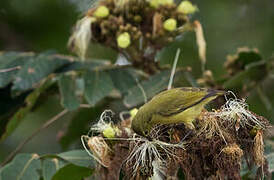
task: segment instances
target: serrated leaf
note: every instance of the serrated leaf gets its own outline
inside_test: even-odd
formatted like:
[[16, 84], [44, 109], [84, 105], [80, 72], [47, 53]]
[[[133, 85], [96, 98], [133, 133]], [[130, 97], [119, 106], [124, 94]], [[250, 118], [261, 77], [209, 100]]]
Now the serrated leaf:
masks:
[[43, 180], [51, 180], [54, 175], [58, 170], [64, 166], [65, 166], [65, 162], [57, 158], [54, 158], [50, 159], [46, 159], [42, 161], [42, 170]]
[[49, 74], [54, 72], [59, 68], [64, 65], [69, 63], [70, 61], [66, 59], [58, 58], [54, 56], [45, 56], [41, 55], [28, 61], [16, 75], [14, 83], [13, 87], [12, 85], [12, 90], [16, 92], [21, 92], [30, 89], [34, 88], [34, 87], [38, 82], [44, 78], [46, 78]]
[[109, 47], [107, 47], [98, 43], [90, 43], [88, 48], [86, 57], [90, 58], [91, 59], [95, 59], [108, 60], [114, 63], [115, 63], [116, 59], [117, 59], [118, 53], [114, 50]]
[[76, 95], [76, 83], [74, 77], [71, 76], [73, 75], [66, 75], [62, 74], [59, 79], [58, 82], [59, 87], [61, 96], [61, 104], [67, 109], [71, 111], [76, 109], [79, 107], [80, 103]]
[[0, 137], [0, 141], [1, 141], [11, 134], [17, 127], [20, 123], [21, 121], [32, 108], [35, 104], [41, 94], [53, 84], [53, 82], [52, 80], [48, 80], [36, 89], [26, 97], [25, 102], [25, 106], [19, 109], [8, 121], [3, 128], [4, 129], [0, 131], [1, 132]]
[[4, 167], [2, 168], [0, 176], [2, 180], [39, 180], [40, 178], [39, 170], [41, 169], [41, 163], [37, 154], [19, 154], [8, 164]]
[[91, 158], [85, 150], [72, 150], [74, 151], [70, 151], [58, 154], [57, 156], [73, 164], [78, 166], [89, 167], [95, 167], [95, 163], [92, 157]]
[[5, 55], [1, 56], [0, 57], [0, 88], [2, 88], [9, 84], [13, 79], [14, 81], [14, 76], [18, 73], [19, 69], [30, 59], [32, 58], [33, 54], [31, 53], [6, 53]]
[[91, 176], [94, 170], [84, 167], [73, 165], [75, 164], [69, 164], [65, 166], [58, 171], [57, 172], [53, 177], [52, 180], [81, 180], [87, 177]]
[[132, 87], [136, 85], [136, 81], [132, 73], [131, 74], [129, 69], [113, 69], [109, 71], [109, 73], [115, 87], [116, 88], [123, 94], [129, 90]]
[[105, 97], [109, 95], [110, 93], [114, 88], [112, 81], [108, 73], [99, 71], [87, 71], [84, 75], [85, 86], [85, 90], [84, 95], [86, 99], [89, 104], [94, 105]]
[[15, 52], [11, 51], [9, 52], [5, 52], [1, 53], [0, 51], [0, 69], [2, 70], [4, 66], [5, 66], [18, 58], [25, 57], [33, 57], [34, 55], [34, 53], [28, 52]]
[[0, 68], [2, 69], [6, 64], [11, 62], [18, 57], [18, 53], [16, 52], [12, 52], [13, 51], [9, 52], [0, 52]]
[[111, 65], [110, 61], [106, 61], [102, 60], [93, 59], [90, 61], [87, 60], [83, 62], [76, 58], [75, 57], [74, 62], [72, 62], [68, 65], [62, 68], [60, 72], [65, 72], [75, 70], [73, 71], [89, 70], [91, 71], [97, 68], [99, 68]]
[[[146, 81], [141, 82], [140, 85], [143, 89], [146, 97], [148, 99], [152, 98], [154, 95], [167, 88], [170, 76], [170, 71], [164, 71], [152, 76]], [[139, 105], [145, 101], [145, 98], [143, 93], [139, 86], [132, 87], [134, 88], [129, 89], [128, 93], [125, 97], [124, 100], [124, 104], [129, 108]]]

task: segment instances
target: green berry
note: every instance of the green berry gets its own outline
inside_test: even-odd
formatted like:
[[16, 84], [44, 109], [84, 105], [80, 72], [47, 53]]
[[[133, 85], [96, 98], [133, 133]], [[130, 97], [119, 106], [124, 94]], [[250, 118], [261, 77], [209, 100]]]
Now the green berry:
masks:
[[174, 18], [170, 18], [165, 21], [164, 22], [163, 26], [165, 30], [170, 31], [170, 32], [175, 30], [177, 27], [177, 22]]
[[120, 34], [117, 39], [117, 41], [118, 47], [122, 48], [126, 48], [130, 45], [131, 41], [129, 33], [125, 32], [121, 34]]
[[186, 0], [184, 1], [182, 1], [178, 7], [177, 10], [178, 12], [186, 14], [191, 14], [195, 13], [198, 9], [197, 6], [193, 5], [190, 1]]
[[95, 17], [99, 18], [103, 18], [108, 16], [109, 14], [109, 9], [105, 6], [100, 6], [95, 10], [94, 15]]
[[159, 6], [159, 0], [150, 0], [149, 2], [151, 7], [156, 8]]
[[114, 138], [115, 136], [115, 130], [111, 125], [107, 127], [103, 132], [103, 136], [107, 138]]
[[151, 7], [156, 8], [157, 8], [161, 5], [164, 5], [173, 4], [173, 0], [150, 0], [149, 2]]
[[173, 4], [173, 0], [159, 0], [159, 4], [162, 5], [164, 5]]

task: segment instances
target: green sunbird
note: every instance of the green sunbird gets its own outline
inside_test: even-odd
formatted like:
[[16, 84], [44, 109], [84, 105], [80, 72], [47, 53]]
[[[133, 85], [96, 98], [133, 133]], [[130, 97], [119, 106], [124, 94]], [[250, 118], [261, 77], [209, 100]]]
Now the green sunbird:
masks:
[[134, 117], [132, 121], [132, 129], [138, 134], [144, 136], [148, 136], [153, 126], [160, 124], [165, 124], [184, 123], [187, 128], [194, 129], [193, 121], [198, 117], [205, 105], [220, 95], [223, 95], [227, 92], [223, 91], [215, 90], [203, 88], [184, 87], [182, 88], [176, 88], [164, 91], [155, 96], [148, 102], [142, 106]]

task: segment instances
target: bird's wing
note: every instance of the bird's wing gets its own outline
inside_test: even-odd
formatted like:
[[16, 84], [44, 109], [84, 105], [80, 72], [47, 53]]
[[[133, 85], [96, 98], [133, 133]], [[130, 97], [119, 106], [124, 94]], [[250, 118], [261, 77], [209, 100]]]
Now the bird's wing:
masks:
[[[186, 109], [195, 105], [201, 102], [209, 96], [212, 92], [205, 89], [199, 88], [178, 88], [174, 89], [171, 89], [173, 90], [162, 92], [166, 94], [160, 94], [154, 98], [162, 98], [162, 100], [158, 101], [158, 102], [162, 104], [157, 110], [158, 113], [163, 116], [170, 116], [182, 112]], [[213, 94], [216, 95], [216, 94], [217, 93]]]

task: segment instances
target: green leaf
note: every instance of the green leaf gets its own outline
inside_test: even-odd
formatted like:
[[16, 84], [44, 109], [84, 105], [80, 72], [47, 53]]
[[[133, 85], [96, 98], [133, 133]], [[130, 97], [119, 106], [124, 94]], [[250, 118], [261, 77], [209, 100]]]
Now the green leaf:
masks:
[[74, 110], [78, 108], [80, 104], [80, 103], [76, 95], [76, 84], [74, 77], [71, 75], [66, 75], [62, 74], [59, 79], [58, 83], [61, 95], [61, 103], [66, 109], [70, 110]]
[[34, 106], [36, 102], [42, 93], [48, 89], [48, 88], [55, 82], [50, 79], [48, 80], [46, 80], [41, 86], [36, 89], [26, 97], [25, 102], [25, 106], [21, 108], [10, 118], [5, 126], [0, 128], [4, 128], [4, 129], [0, 131], [1, 132], [0, 137], [0, 141], [1, 141], [11, 134], [18, 126], [23, 118], [29, 113]]
[[262, 61], [258, 62], [252, 63], [247, 66], [246, 67], [245, 71], [240, 72], [236, 74], [231, 78], [224, 83], [223, 85], [225, 89], [233, 90], [237, 92], [241, 91], [244, 87], [246, 89], [251, 88], [259, 82], [263, 80], [267, 75], [267, 66], [265, 61]]
[[11, 51], [9, 52], [0, 52], [0, 68], [2, 69], [6, 64], [11, 62], [17, 58], [18, 58], [18, 53], [16, 52]]
[[86, 56], [91, 59], [95, 59], [108, 60], [114, 63], [116, 63], [115, 62], [117, 58], [118, 53], [114, 50], [110, 48], [97, 43], [90, 43], [89, 47], [88, 48], [87, 54]]
[[256, 89], [257, 91], [257, 93], [262, 102], [268, 111], [272, 111], [271, 110], [273, 107], [271, 102], [268, 98], [266, 94], [264, 92], [260, 85], [258, 85]]
[[115, 87], [116, 88], [123, 94], [126, 92], [132, 87], [136, 85], [136, 81], [133, 75], [130, 71], [130, 69], [113, 69], [109, 71], [109, 73]]
[[261, 59], [262, 61], [262, 58], [258, 51], [254, 49], [244, 48], [239, 48], [237, 54], [233, 56], [235, 56], [235, 58], [234, 63], [238, 64], [243, 67], [244, 67], [249, 64], [260, 61]]
[[57, 158], [53, 158], [51, 159], [46, 159], [42, 161], [42, 170], [43, 180], [51, 180], [55, 173], [61, 168], [65, 165], [65, 162]]
[[199, 87], [199, 86], [196, 80], [190, 72], [186, 71], [187, 72], [183, 72], [183, 75], [184, 77], [187, 81], [192, 87]]
[[269, 171], [270, 173], [274, 172], [274, 153], [273, 152], [269, 154], [266, 156], [266, 157], [268, 161], [269, 165]]
[[257, 168], [254, 166], [251, 167], [251, 170], [250, 168], [244, 160], [241, 164], [241, 169], [240, 174], [243, 180], [244, 179], [255, 179]]
[[84, 167], [73, 165], [75, 164], [69, 164], [65, 166], [58, 171], [57, 172], [53, 177], [52, 180], [82, 180], [83, 178], [91, 176], [94, 170]]
[[2, 168], [0, 176], [0, 179], [5, 180], [39, 180], [40, 178], [39, 170], [41, 169], [41, 163], [37, 154], [19, 154], [8, 164], [4, 167]]
[[60, 142], [63, 148], [66, 149], [70, 146], [69, 145], [76, 141], [76, 140], [79, 141], [79, 137], [85, 133], [86, 132], [87, 132], [90, 127], [89, 126], [92, 122], [97, 120], [99, 118], [103, 108], [105, 108], [105, 104], [102, 104], [102, 105], [91, 108], [85, 109], [87, 108], [79, 109], [78, 111], [74, 116], [71, 121], [65, 134], [61, 139]]
[[[274, 143], [273, 138], [272, 140], [268, 139], [267, 139], [265, 141], [265, 154], [269, 154], [273, 152], [274, 152]], [[273, 128], [271, 128], [270, 127], [269, 132], [273, 131]], [[271, 137], [273, 137], [272, 135]]]
[[[78, 58], [70, 56], [65, 56], [56, 54], [51, 51], [49, 51], [36, 55], [33, 53], [11, 52], [0, 53], [0, 88], [5, 86], [14, 81], [12, 89], [18, 93], [21, 91], [25, 91], [34, 87], [41, 79], [45, 78], [52, 73], [56, 72], [61, 73], [74, 70], [93, 70], [99, 67], [107, 66], [111, 64], [110, 61], [100, 60], [94, 58], [90, 61], [81, 62]], [[115, 57], [111, 56], [115, 59]]]
[[99, 71], [88, 71], [84, 74], [85, 88], [84, 95], [86, 99], [89, 104], [94, 105], [105, 97], [109, 95], [110, 93], [114, 88], [112, 81], [108, 73]]
[[68, 65], [61, 68], [59, 72], [75, 71], [87, 70], [91, 70], [91, 71], [95, 69], [105, 67], [110, 65], [111, 64], [110, 61], [99, 60], [93, 59], [90, 61], [85, 61], [83, 62], [76, 58], [75, 57], [74, 62], [72, 62]]
[[145, 97], [148, 99], [152, 98], [154, 95], [167, 88], [170, 76], [170, 71], [164, 71], [152, 76], [147, 80], [140, 83], [140, 86], [143, 88], [145, 95], [144, 94], [139, 86], [136, 86], [130, 89], [129, 89], [128, 93], [125, 97], [124, 100], [124, 104], [129, 108], [139, 105], [145, 101]]
[[[57, 156], [75, 165], [86, 167], [95, 167], [95, 163], [92, 157], [91, 158], [85, 150], [72, 150], [74, 151], [70, 151], [58, 154]], [[79, 139], [80, 141], [80, 136]]]
[[[164, 65], [168, 64], [171, 65], [173, 64], [176, 53], [179, 47], [181, 50], [182, 42], [181, 44], [180, 40], [175, 40], [174, 42], [170, 43], [159, 51], [158, 51], [156, 55], [156, 59], [159, 61], [160, 65]], [[182, 61], [178, 61], [177, 67], [180, 66], [182, 66]], [[183, 59], [181, 54], [179, 59]], [[184, 49], [181, 51], [184, 52]]]
[[24, 93], [21, 95], [14, 98], [11, 97], [10, 88], [11, 87], [5, 87], [7, 88], [0, 89], [0, 95], [1, 93], [0, 100], [0, 142], [2, 134], [4, 134], [6, 130], [6, 127], [10, 119], [13, 115], [24, 103], [25, 99], [29, 93], [29, 92]]
[[262, 57], [259, 53], [257, 49], [250, 49], [246, 47], [242, 47], [244, 48], [238, 48], [237, 53], [232, 55], [228, 55], [227, 58], [226, 62], [224, 64], [227, 71], [230, 76], [235, 75], [237, 75], [237, 73], [245, 71], [250, 65], [253, 66], [259, 63], [263, 62]]
[[17, 74], [19, 69], [23, 67], [22, 66], [34, 55], [31, 53], [6, 53], [2, 56], [0, 56], [0, 88], [2, 88], [9, 84], [10, 82], [14, 80], [15, 75]]
[[44, 78], [46, 78], [49, 74], [54, 72], [59, 68], [64, 65], [70, 63], [68, 62], [71, 62], [66, 59], [59, 58], [56, 56], [46, 56], [42, 55], [28, 61], [16, 75], [14, 83], [12, 90], [18, 93], [19, 92], [34, 88], [34, 87], [38, 82]]

